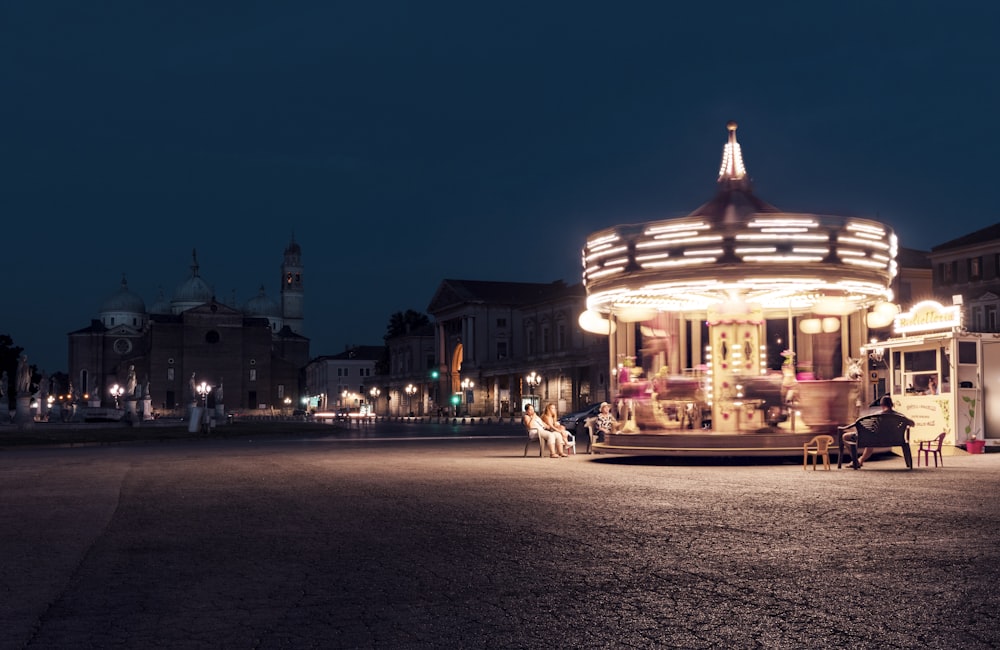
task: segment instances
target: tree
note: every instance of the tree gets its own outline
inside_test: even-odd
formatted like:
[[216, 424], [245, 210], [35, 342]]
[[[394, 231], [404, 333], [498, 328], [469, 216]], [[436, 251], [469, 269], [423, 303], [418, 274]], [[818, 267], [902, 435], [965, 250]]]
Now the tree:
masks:
[[[8, 385], [6, 388], [6, 394], [9, 400], [15, 395], [14, 384], [18, 359], [23, 351], [22, 347], [13, 345], [13, 340], [8, 334], [0, 334], [0, 377], [5, 370], [8, 376]], [[0, 404], [0, 409], [4, 406]], [[7, 406], [9, 409], [9, 402]]]
[[429, 324], [430, 322], [427, 315], [408, 308], [405, 312], [396, 312], [391, 315], [385, 334], [384, 339], [388, 339], [405, 335], [420, 328]]
[[375, 371], [377, 375], [389, 375], [390, 365], [388, 340], [399, 336], [403, 336], [430, 323], [428, 315], [409, 309], [404, 312], [396, 312], [391, 315], [383, 338], [386, 342], [381, 358], [376, 362]]

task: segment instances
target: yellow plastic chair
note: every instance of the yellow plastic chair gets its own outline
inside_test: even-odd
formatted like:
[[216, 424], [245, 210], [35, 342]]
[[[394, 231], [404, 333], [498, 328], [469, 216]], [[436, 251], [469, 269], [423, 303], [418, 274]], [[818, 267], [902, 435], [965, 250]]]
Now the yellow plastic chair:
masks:
[[822, 457], [824, 469], [831, 470], [829, 451], [830, 447], [834, 442], [833, 436], [829, 435], [817, 435], [808, 442], [803, 445], [803, 470], [807, 469], [809, 460], [811, 458], [814, 471], [817, 469], [817, 465], [820, 457]]

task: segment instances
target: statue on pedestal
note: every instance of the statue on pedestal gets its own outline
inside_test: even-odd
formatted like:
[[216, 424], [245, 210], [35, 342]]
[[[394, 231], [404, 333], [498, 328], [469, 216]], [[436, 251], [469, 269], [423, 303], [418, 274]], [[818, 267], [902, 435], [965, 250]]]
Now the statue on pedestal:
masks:
[[136, 375], [134, 365], [129, 365], [125, 388], [125, 393], [127, 397], [134, 397], [137, 385]]
[[19, 359], [16, 373], [17, 389], [18, 395], [29, 395], [31, 383], [31, 371], [28, 364], [27, 354], [22, 354]]

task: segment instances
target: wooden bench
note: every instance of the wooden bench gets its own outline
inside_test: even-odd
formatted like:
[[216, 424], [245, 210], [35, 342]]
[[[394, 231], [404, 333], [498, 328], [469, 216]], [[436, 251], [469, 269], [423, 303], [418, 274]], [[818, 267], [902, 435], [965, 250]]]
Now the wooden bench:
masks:
[[[845, 444], [849, 448], [851, 455], [851, 464], [854, 469], [860, 468], [858, 460], [858, 449], [869, 447], [902, 447], [904, 459], [908, 470], [913, 468], [909, 437], [909, 431], [913, 421], [899, 413], [891, 411], [862, 417], [851, 424], [839, 428], [839, 450], [842, 458]], [[842, 464], [838, 459], [838, 469]]]

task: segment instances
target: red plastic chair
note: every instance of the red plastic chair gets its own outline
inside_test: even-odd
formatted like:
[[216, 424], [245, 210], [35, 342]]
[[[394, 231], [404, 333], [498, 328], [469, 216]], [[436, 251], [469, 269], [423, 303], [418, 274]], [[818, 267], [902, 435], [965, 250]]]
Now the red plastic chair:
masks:
[[943, 463], [942, 446], [946, 433], [943, 432], [935, 438], [931, 440], [924, 440], [919, 442], [918, 453], [918, 468], [920, 465], [920, 457], [923, 456], [925, 466], [929, 467], [929, 455], [933, 454], [935, 465], [937, 468], [939, 457], [943, 468]]

